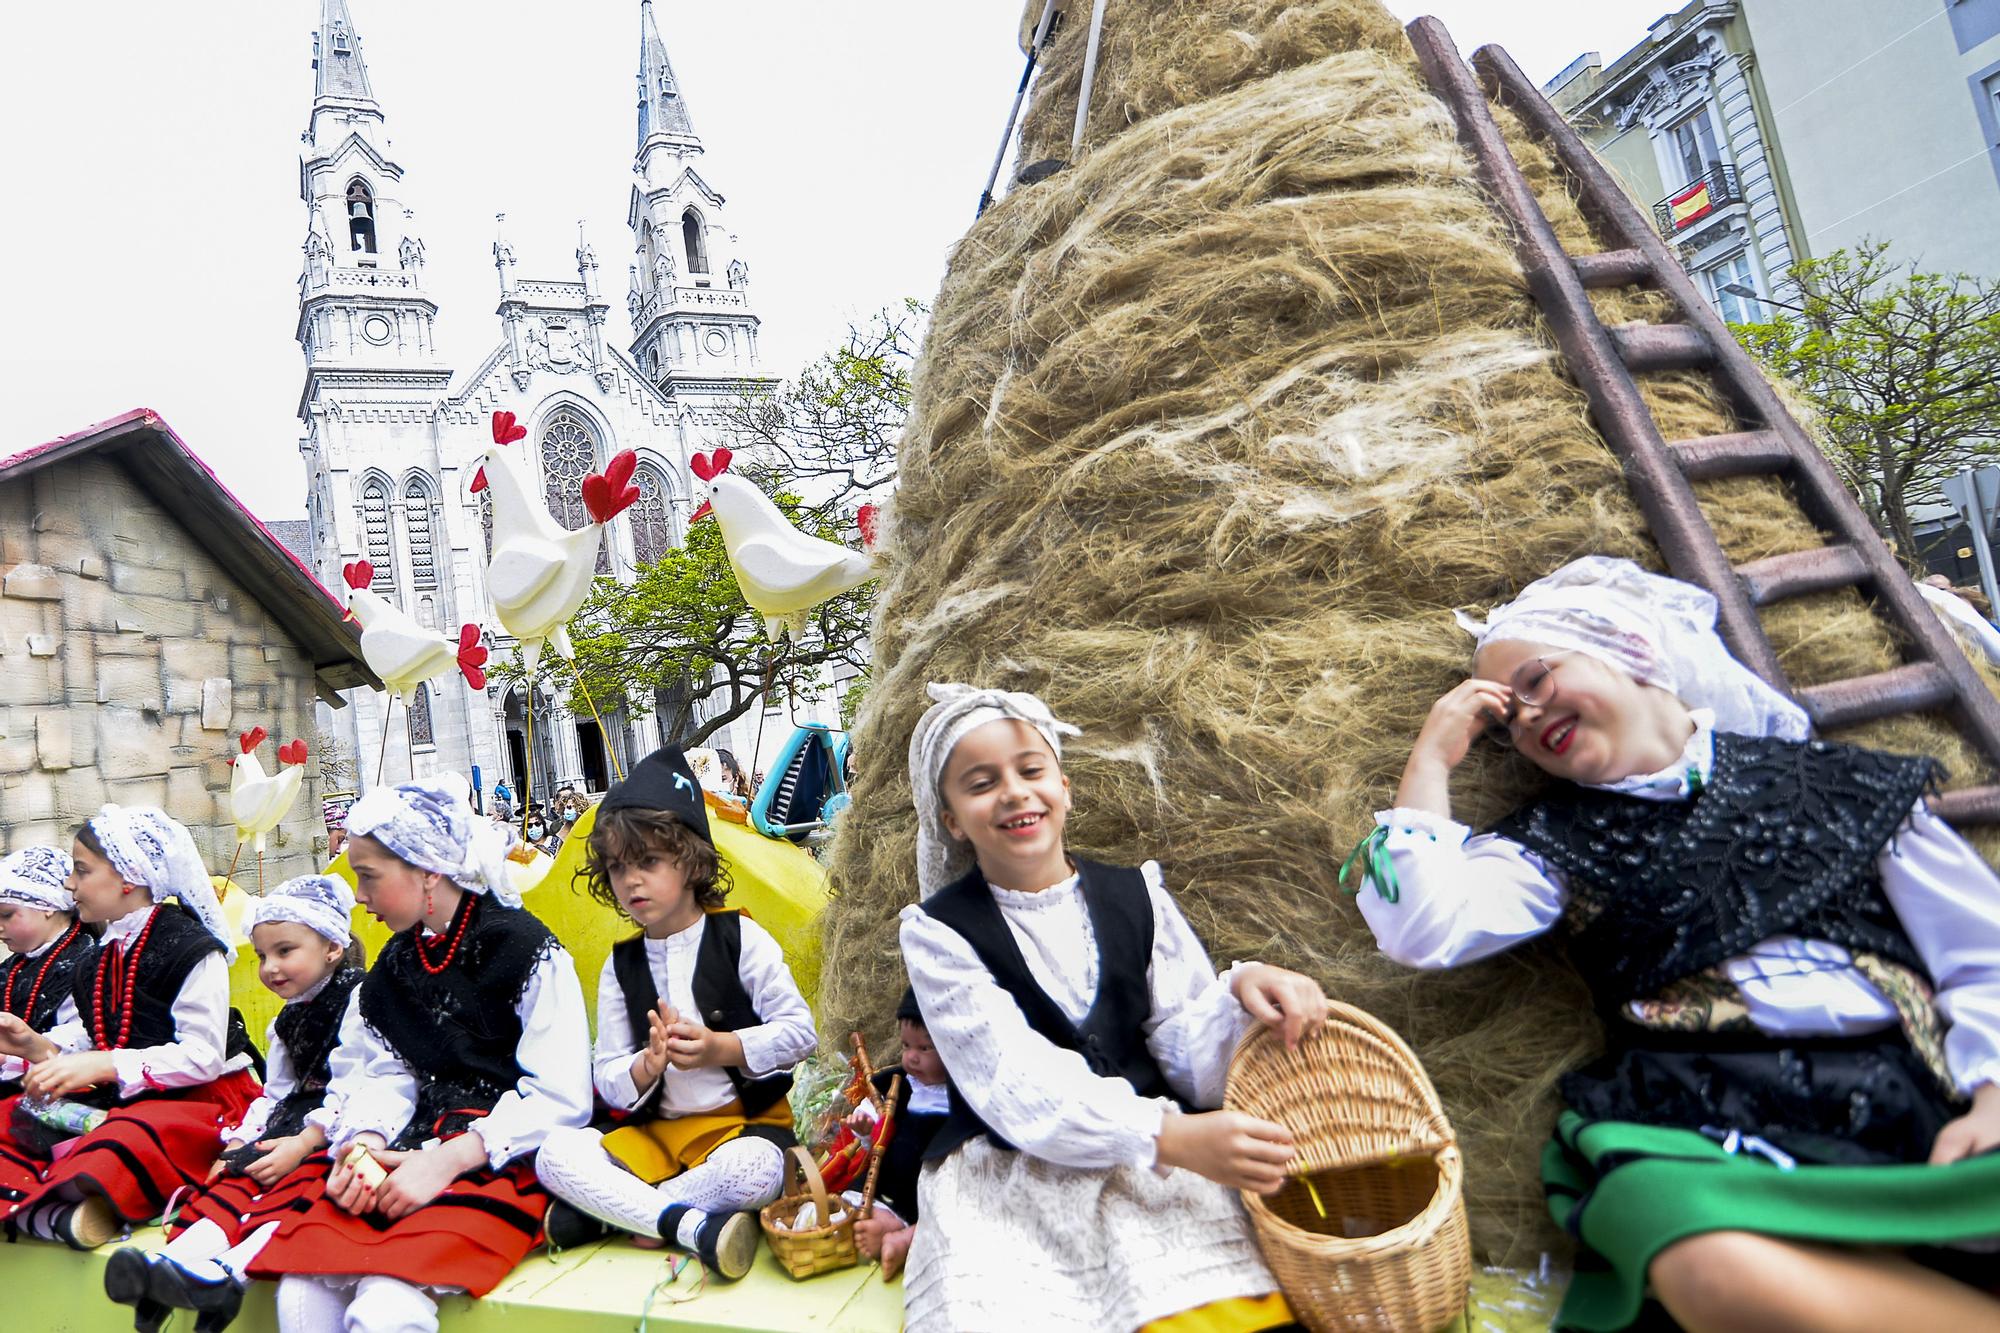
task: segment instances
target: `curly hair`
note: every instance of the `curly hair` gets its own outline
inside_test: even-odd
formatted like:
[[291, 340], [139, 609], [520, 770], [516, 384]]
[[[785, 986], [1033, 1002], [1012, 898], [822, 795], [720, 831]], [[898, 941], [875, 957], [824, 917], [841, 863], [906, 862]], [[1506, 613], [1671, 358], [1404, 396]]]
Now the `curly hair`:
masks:
[[731, 888], [726, 867], [722, 865], [713, 844], [672, 814], [657, 810], [624, 807], [600, 811], [588, 837], [586, 858], [576, 878], [586, 880], [585, 890], [597, 901], [623, 912], [612, 886], [611, 868], [650, 855], [669, 859], [681, 869], [698, 905], [705, 910], [721, 909]]

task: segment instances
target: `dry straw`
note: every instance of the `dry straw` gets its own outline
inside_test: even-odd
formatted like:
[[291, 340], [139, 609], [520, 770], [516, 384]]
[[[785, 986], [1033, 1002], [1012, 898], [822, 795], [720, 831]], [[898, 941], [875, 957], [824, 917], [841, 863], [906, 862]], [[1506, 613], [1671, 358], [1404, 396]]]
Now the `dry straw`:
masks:
[[[931, 679], [1033, 689], [1085, 730], [1065, 762], [1076, 792], [1070, 844], [1112, 862], [1159, 858], [1177, 898], [1218, 959], [1257, 958], [1303, 970], [1407, 1037], [1431, 1073], [1464, 1149], [1474, 1242], [1488, 1260], [1525, 1262], [1553, 1244], [1536, 1171], [1555, 1112], [1553, 1081], [1601, 1042], [1579, 981], [1552, 944], [1447, 974], [1413, 974], [1384, 961], [1334, 872], [1385, 804], [1430, 702], [1465, 673], [1468, 647], [1449, 610], [1494, 602], [1575, 556], [1601, 551], [1660, 565], [1612, 457], [1590, 426], [1442, 107], [1421, 85], [1397, 23], [1373, 0], [1112, 0], [1085, 154], [1067, 170], [992, 207], [955, 250], [920, 368], [874, 642], [877, 674], [857, 733], [858, 781], [835, 848], [822, 1019], [827, 1030], [884, 1029], [902, 984], [895, 913], [914, 898], [914, 819], [901, 758]], [[1851, 592], [1788, 603], [1765, 618], [1787, 669], [1806, 683], [1890, 666], [1892, 637]], [[1737, 561], [1820, 544], [1777, 483], [1735, 480], [1706, 487], [1702, 499]], [[1084, 25], [1059, 37], [1026, 125], [1030, 159], [1067, 145]], [[1464, 819], [1477, 825], [1532, 794], [1536, 777], [1518, 761], [1490, 751], [1469, 761], [1454, 789]], [[1668, 439], [1728, 431], [1728, 413], [1699, 378], [1671, 374], [1645, 384]], [[1970, 751], [1942, 725], [1918, 718], [1864, 729], [1854, 739], [1942, 757], [1960, 782], [1982, 776]], [[1516, 144], [1564, 241], [1577, 253], [1598, 249], [1546, 159]], [[1643, 296], [1598, 297], [1620, 319], [1650, 314]]]

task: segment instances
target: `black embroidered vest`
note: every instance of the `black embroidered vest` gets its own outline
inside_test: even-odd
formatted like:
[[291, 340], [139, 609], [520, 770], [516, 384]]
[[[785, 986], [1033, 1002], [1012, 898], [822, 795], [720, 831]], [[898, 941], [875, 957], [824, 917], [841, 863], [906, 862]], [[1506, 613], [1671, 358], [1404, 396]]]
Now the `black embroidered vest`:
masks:
[[1780, 933], [1825, 940], [1854, 952], [1876, 954], [1923, 972], [1923, 965], [1882, 890], [1875, 860], [1934, 780], [1938, 766], [1928, 758], [1897, 756], [1818, 740], [1799, 742], [1717, 733], [1709, 782], [1692, 801], [1661, 802], [1568, 785], [1540, 803], [1505, 818], [1494, 831], [1528, 848], [1566, 876], [1577, 911], [1570, 955], [1606, 1009], [1646, 998]]
[[[713, 1031], [735, 1031], [760, 1025], [764, 1021], [754, 1008], [740, 975], [741, 915], [734, 910], [707, 913], [691, 985], [702, 1024]], [[648, 1018], [660, 999], [646, 956], [644, 936], [622, 940], [612, 951], [612, 964], [623, 995], [634, 1039], [643, 1046], [649, 1029]], [[788, 1071], [752, 1080], [739, 1067], [724, 1067], [748, 1118], [762, 1113], [788, 1094], [794, 1080]], [[655, 1116], [661, 1091], [657, 1087], [634, 1108], [634, 1116]]]
[[[0, 969], [0, 1010], [19, 1017], [35, 1032], [46, 1032], [55, 1022], [63, 1001], [72, 998], [77, 969], [92, 967], [97, 949], [97, 940], [77, 926], [66, 927], [47, 951], [35, 958], [17, 954]], [[32, 994], [33, 1007], [28, 1006]]]
[[367, 1024], [416, 1072], [420, 1087], [413, 1119], [391, 1147], [403, 1150], [460, 1130], [486, 1112], [523, 1076], [516, 1055], [523, 1029], [515, 1010], [539, 962], [560, 946], [544, 924], [527, 911], [492, 902], [478, 894], [466, 893], [442, 938], [432, 943], [433, 961], [443, 958], [448, 940], [464, 927], [458, 950], [440, 973], [426, 971], [419, 954], [419, 925], [390, 938], [361, 985], [360, 1011]]
[[[1123, 1077], [1145, 1098], [1175, 1096], [1146, 1045], [1142, 1026], [1152, 1011], [1147, 979], [1154, 939], [1152, 903], [1139, 869], [1106, 866], [1079, 858], [1074, 859], [1099, 958], [1098, 990], [1082, 1024], [1074, 1024], [1037, 983], [983, 876], [977, 869], [923, 901], [923, 912], [964, 936], [997, 984], [1014, 998], [1031, 1028], [1059, 1048], [1077, 1051], [1099, 1077]], [[1015, 1147], [990, 1130], [963, 1098], [955, 1081], [949, 1088], [950, 1113], [925, 1152], [925, 1160], [941, 1160], [970, 1139], [984, 1135], [1003, 1150]]]
[[364, 979], [362, 969], [344, 965], [329, 977], [323, 989], [309, 1001], [284, 1006], [274, 1021], [274, 1037], [284, 1048], [296, 1080], [295, 1088], [274, 1107], [262, 1137], [270, 1139], [295, 1135], [304, 1128], [306, 1116], [323, 1104], [330, 1075], [330, 1056], [338, 1044], [340, 1028], [353, 990]]
[[[177, 1030], [171, 1009], [190, 973], [201, 959], [223, 948], [192, 913], [172, 901], [154, 908], [154, 917], [137, 961], [136, 975], [126, 978], [132, 1022], [123, 1047], [137, 1050], [176, 1042]], [[99, 972], [110, 959], [115, 945], [102, 943], [87, 966], [78, 966], [73, 979], [73, 997], [86, 1030], [96, 1034], [96, 993]], [[125, 1016], [115, 996], [106, 995], [111, 1007], [101, 1026], [114, 1042]], [[121, 945], [128, 959], [136, 934]], [[238, 1048], [225, 1052], [233, 1056]]]

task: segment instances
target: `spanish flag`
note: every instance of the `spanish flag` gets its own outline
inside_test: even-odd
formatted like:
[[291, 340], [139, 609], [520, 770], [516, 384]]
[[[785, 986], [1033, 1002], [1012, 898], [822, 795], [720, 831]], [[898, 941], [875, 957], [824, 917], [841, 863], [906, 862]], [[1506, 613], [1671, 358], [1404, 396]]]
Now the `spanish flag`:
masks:
[[1668, 200], [1674, 227], [1678, 230], [1711, 213], [1714, 209], [1709, 182], [1705, 177]]

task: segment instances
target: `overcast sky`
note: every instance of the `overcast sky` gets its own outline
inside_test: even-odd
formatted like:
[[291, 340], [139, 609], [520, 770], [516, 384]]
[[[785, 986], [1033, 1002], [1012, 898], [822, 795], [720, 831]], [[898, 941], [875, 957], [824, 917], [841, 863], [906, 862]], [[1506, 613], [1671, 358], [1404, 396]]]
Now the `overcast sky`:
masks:
[[[320, 0], [96, 0], [7, 6], [0, 22], [1, 280], [12, 314], [0, 321], [1, 456], [140, 405], [158, 409], [259, 515], [302, 515], [305, 473], [297, 451], [302, 356], [293, 338], [305, 212], [298, 195], [299, 140], [311, 101], [310, 44]], [[768, 372], [787, 375], [876, 307], [936, 291], [948, 248], [969, 222], [1022, 65], [1014, 40], [1022, 0], [655, 0], [655, 10], [706, 154], [701, 172], [722, 193], [751, 267]], [[504, 211], [521, 276], [571, 277], [578, 219], [598, 252], [617, 342], [628, 341], [622, 300], [631, 242], [624, 225], [634, 143], [638, 0], [348, 0], [428, 258], [426, 272], [448, 361], [464, 374], [497, 342], [494, 214]], [[1540, 81], [1589, 48], [1611, 57], [1639, 41], [1668, 0], [1390, 0], [1400, 17], [1438, 13], [1464, 49], [1499, 41]]]

